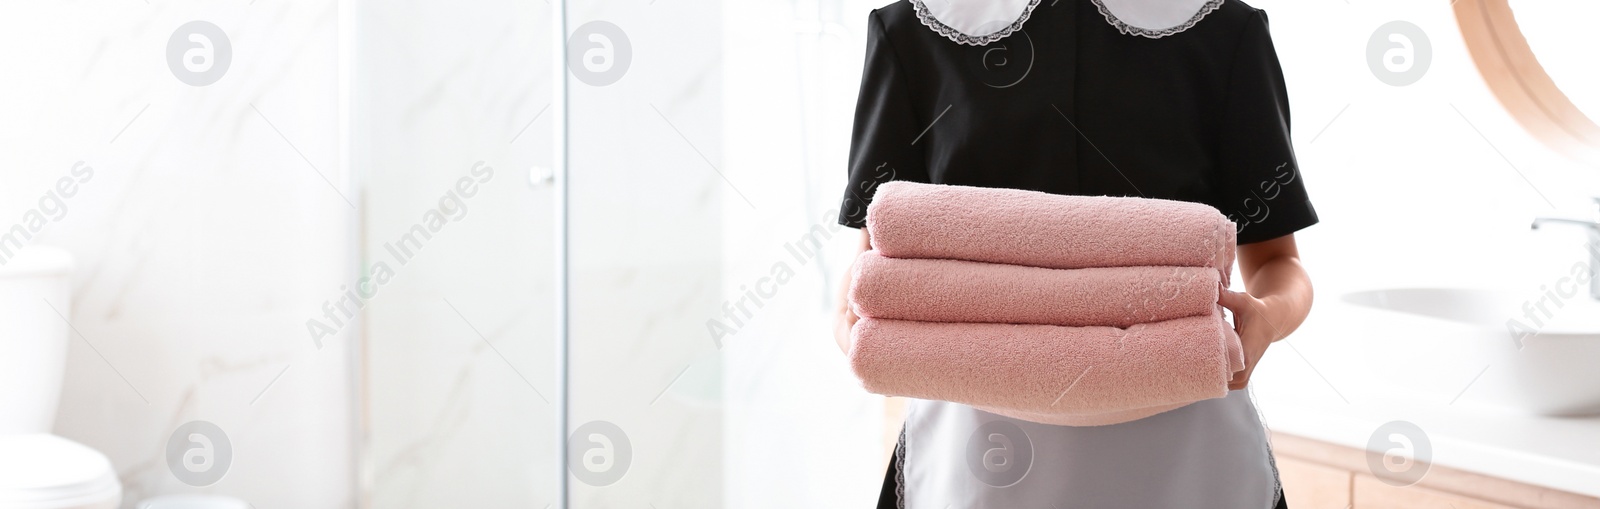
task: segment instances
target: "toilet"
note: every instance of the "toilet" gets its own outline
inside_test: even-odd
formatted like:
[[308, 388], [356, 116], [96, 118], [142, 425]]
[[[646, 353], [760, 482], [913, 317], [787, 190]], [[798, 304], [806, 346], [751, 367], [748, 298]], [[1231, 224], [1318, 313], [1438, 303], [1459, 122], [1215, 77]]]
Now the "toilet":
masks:
[[50, 434], [57, 409], [71, 330], [55, 310], [70, 318], [73, 259], [65, 250], [33, 245], [16, 250], [14, 245], [0, 244], [0, 327], [0, 509], [112, 509], [119, 506], [123, 494], [115, 470], [105, 455], [81, 444]]

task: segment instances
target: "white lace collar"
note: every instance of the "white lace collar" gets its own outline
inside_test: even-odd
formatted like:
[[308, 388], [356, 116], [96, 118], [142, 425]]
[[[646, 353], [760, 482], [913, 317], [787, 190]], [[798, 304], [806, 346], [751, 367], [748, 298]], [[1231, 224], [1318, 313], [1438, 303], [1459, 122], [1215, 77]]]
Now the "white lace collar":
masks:
[[1124, 34], [1141, 36], [1149, 38], [1159, 38], [1180, 33], [1195, 25], [1207, 15], [1221, 6], [1224, 0], [1092, 0], [1106, 20]]
[[[910, 0], [919, 19], [923, 24], [943, 36], [961, 44], [980, 46], [1002, 39], [1021, 28], [1041, 0]], [[1159, 38], [1179, 33], [1193, 26], [1208, 14], [1220, 7], [1224, 0], [1087, 0], [1093, 2], [1106, 20], [1123, 34]]]
[[916, 14], [924, 25], [957, 43], [981, 46], [1003, 38], [1020, 29], [1040, 0], [911, 0]]

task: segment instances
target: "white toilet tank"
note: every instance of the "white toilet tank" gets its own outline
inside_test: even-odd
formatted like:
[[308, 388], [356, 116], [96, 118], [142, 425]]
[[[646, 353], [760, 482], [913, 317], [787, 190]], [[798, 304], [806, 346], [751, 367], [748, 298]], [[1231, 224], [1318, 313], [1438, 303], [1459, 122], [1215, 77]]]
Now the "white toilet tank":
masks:
[[71, 277], [74, 263], [71, 254], [61, 249], [32, 245], [16, 251], [14, 244], [0, 244], [0, 435], [50, 432], [57, 409], [69, 340], [69, 325], [61, 316], [71, 317]]

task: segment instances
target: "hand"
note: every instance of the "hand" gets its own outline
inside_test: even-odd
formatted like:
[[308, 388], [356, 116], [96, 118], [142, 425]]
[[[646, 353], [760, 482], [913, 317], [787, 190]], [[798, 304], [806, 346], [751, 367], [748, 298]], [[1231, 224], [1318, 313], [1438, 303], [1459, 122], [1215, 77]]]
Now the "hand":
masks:
[[1239, 390], [1245, 388], [1255, 367], [1269, 345], [1282, 337], [1269, 312], [1270, 307], [1268, 302], [1254, 297], [1247, 293], [1230, 291], [1225, 288], [1220, 291], [1220, 303], [1234, 314], [1235, 330], [1240, 338], [1245, 359], [1244, 370], [1234, 373], [1229, 384], [1229, 390]]
[[[849, 295], [853, 282], [854, 265], [856, 261], [852, 261], [851, 267], [842, 272], [842, 280], [838, 287], [837, 301], [839, 306], [836, 311], [833, 331], [836, 343], [842, 352], [848, 355], [853, 345], [851, 339], [852, 330], [858, 319], [849, 302]], [[871, 249], [869, 232], [864, 227], [861, 231], [857, 254], [864, 252]]]
[[836, 342], [840, 349], [848, 355], [852, 346], [851, 336], [853, 327], [858, 320], [858, 317], [847, 302], [844, 306], [837, 314], [834, 325], [834, 334]]

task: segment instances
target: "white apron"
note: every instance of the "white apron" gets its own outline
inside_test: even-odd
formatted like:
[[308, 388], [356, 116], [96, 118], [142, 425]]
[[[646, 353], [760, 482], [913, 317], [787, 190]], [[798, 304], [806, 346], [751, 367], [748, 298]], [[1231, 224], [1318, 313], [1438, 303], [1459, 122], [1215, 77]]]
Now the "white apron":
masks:
[[1143, 419], [1109, 426], [1085, 427], [1052, 426], [1008, 418], [955, 403], [912, 399], [904, 429], [900, 480], [905, 509], [1127, 509], [1270, 509], [1276, 505], [1279, 488], [1265, 429], [1247, 391], [1233, 391], [1223, 398], [1203, 401]]

